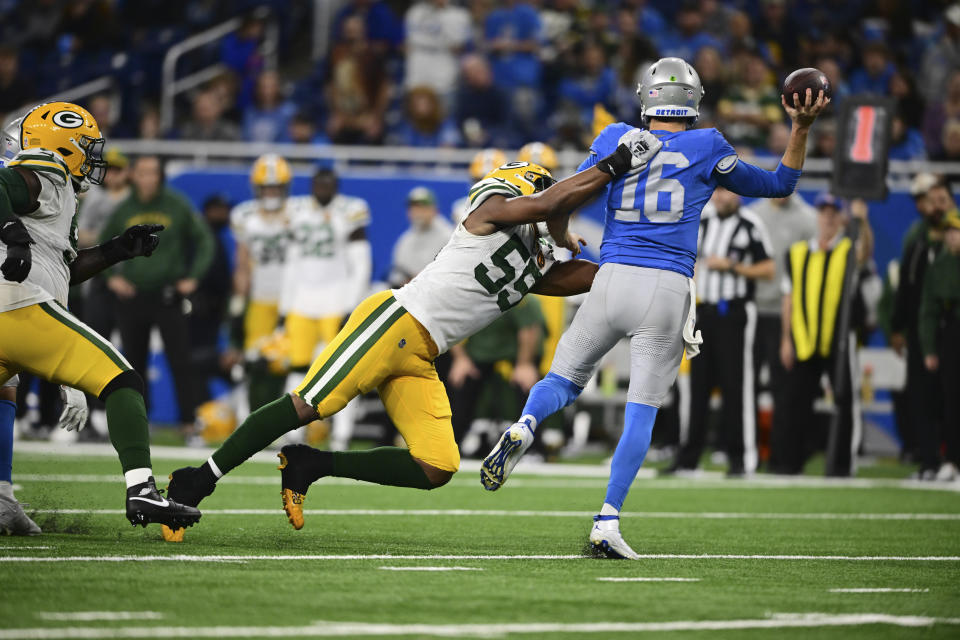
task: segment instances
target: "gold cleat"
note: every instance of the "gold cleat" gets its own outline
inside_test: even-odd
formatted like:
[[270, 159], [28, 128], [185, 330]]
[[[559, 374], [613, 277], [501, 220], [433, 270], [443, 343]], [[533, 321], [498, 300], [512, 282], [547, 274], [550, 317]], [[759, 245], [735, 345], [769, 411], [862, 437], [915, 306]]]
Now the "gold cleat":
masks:
[[[288, 516], [288, 520], [295, 530], [300, 530], [304, 525], [304, 520], [302, 506], [306, 497], [305, 495], [284, 487], [281, 492], [282, 502], [283, 509]], [[288, 461], [286, 455], [282, 452], [277, 454], [281, 464], [277, 467], [281, 472], [288, 467]]]
[[300, 530], [304, 525], [304, 520], [302, 506], [306, 496], [303, 494], [297, 493], [289, 489], [284, 488], [281, 494], [282, 498], [283, 508], [287, 515], [289, 521], [295, 530]]
[[172, 529], [166, 525], [162, 525], [161, 528], [163, 539], [168, 542], [183, 542], [185, 530], [184, 528]]

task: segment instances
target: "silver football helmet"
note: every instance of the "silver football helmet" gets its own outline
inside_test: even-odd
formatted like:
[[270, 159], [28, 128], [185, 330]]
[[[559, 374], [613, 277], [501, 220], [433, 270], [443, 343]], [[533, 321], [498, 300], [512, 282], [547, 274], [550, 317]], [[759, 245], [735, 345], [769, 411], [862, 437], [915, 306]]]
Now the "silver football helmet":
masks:
[[651, 117], [676, 118], [691, 118], [691, 123], [695, 122], [699, 115], [699, 105], [704, 93], [700, 79], [694, 68], [681, 58], [669, 57], [658, 60], [649, 66], [637, 88], [637, 93], [640, 99], [642, 120], [645, 127]]
[[20, 129], [23, 118], [23, 116], [12, 121], [5, 126], [0, 134], [0, 166], [4, 166], [18, 154], [21, 150], [20, 135]]

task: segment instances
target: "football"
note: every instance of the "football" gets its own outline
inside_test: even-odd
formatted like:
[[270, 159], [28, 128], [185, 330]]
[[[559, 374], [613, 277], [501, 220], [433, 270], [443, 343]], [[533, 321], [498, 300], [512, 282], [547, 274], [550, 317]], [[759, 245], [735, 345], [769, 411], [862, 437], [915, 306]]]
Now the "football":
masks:
[[788, 104], [792, 103], [792, 96], [795, 92], [799, 95], [801, 102], [804, 100], [805, 93], [808, 88], [812, 91], [813, 100], [816, 100], [819, 91], [823, 90], [825, 98], [832, 98], [832, 87], [828, 79], [824, 73], [818, 69], [809, 67], [796, 70], [787, 76], [783, 85], [783, 95], [787, 98]]

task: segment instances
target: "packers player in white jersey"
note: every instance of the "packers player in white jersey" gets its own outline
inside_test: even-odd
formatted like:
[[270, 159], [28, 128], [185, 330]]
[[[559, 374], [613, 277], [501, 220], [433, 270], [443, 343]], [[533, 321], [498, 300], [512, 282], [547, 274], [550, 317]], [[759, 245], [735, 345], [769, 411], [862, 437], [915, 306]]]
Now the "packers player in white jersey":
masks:
[[[38, 535], [42, 532], [39, 526], [28, 517], [14, 495], [12, 481], [12, 466], [17, 394], [19, 376], [15, 375], [0, 386], [0, 534], [17, 535]], [[78, 432], [85, 426], [88, 415], [86, 396], [82, 392], [70, 387], [60, 386], [63, 410], [57, 425], [68, 431]], [[19, 139], [23, 117], [20, 117], [7, 125], [2, 132], [0, 167], [5, 166], [17, 156], [21, 150]]]
[[597, 266], [577, 259], [555, 265], [549, 245], [536, 226], [544, 220], [558, 244], [577, 252], [579, 240], [567, 231], [568, 213], [604, 188], [612, 178], [643, 167], [659, 148], [659, 142], [650, 133], [636, 129], [624, 135], [618, 148], [595, 166], [552, 186], [553, 180], [547, 169], [527, 163], [512, 163], [501, 166], [471, 188], [469, 213], [434, 261], [404, 287], [370, 296], [356, 308], [343, 329], [318, 357], [296, 390], [253, 413], [201, 467], [186, 467], [172, 473], [168, 495], [193, 506], [215, 490], [215, 481], [288, 431], [341, 410], [354, 396], [375, 389], [409, 448], [383, 447], [365, 451], [320, 451], [304, 445], [290, 445], [281, 449], [282, 501], [289, 520], [296, 530], [304, 526], [302, 506], [309, 484], [324, 476], [346, 477], [385, 485], [430, 489], [444, 485], [459, 468], [459, 451], [453, 435], [449, 402], [433, 363], [436, 356], [490, 323], [531, 292], [566, 296], [588, 291]]
[[290, 344], [290, 368], [294, 375], [302, 376], [310, 366], [319, 347], [329, 344], [340, 330], [344, 318], [363, 297], [369, 284], [372, 267], [371, 249], [365, 232], [370, 220], [369, 207], [365, 200], [339, 193], [337, 176], [330, 168], [319, 168], [313, 176], [310, 195], [290, 197], [290, 236], [281, 306], [286, 316], [286, 329]]
[[68, 286], [79, 283], [117, 262], [152, 253], [159, 241], [160, 225], [136, 225], [102, 245], [77, 251], [77, 196], [88, 183], [99, 184], [107, 168], [102, 156], [104, 141], [94, 117], [84, 108], [65, 102], [53, 102], [35, 106], [22, 118], [19, 134], [20, 151], [0, 172], [0, 322], [0, 386], [22, 371], [97, 396], [105, 402], [110, 438], [119, 456], [127, 485], [126, 516], [133, 525], [155, 522], [188, 527], [201, 518], [198, 510], [161, 497], [152, 478], [147, 418], [143, 396], [143, 381], [121, 354], [107, 341], [77, 319], [66, 309]]
[[288, 196], [293, 174], [285, 158], [275, 154], [267, 154], [258, 158], [251, 169], [250, 180], [255, 198], [237, 204], [230, 213], [231, 224], [237, 243], [236, 265], [234, 273], [234, 297], [230, 305], [235, 316], [243, 312], [243, 348], [249, 367], [249, 403], [252, 411], [276, 397], [283, 389], [284, 378], [271, 372], [262, 360], [263, 349], [270, 341], [279, 324], [281, 292], [283, 288], [285, 264], [290, 238], [290, 224], [293, 204]]
[[[473, 182], [479, 181], [492, 171], [508, 162], [508, 158], [504, 152], [496, 148], [487, 148], [474, 155], [469, 167], [469, 174]], [[454, 224], [459, 224], [466, 216], [470, 203], [469, 196], [465, 196], [454, 201], [451, 208], [451, 219]]]

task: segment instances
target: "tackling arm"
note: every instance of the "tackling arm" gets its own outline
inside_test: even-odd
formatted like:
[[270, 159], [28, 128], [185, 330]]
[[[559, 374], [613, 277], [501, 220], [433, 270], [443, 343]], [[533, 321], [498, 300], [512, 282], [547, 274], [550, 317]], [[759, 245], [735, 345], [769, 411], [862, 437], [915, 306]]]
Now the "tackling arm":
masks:
[[463, 224], [467, 230], [476, 235], [489, 235], [500, 228], [544, 221], [556, 216], [568, 215], [595, 195], [612, 180], [629, 172], [642, 169], [659, 150], [663, 143], [648, 131], [633, 128], [619, 138], [618, 144], [612, 153], [598, 161], [595, 166], [579, 172], [536, 194], [508, 199], [503, 196], [493, 195], [468, 216]]
[[589, 291], [598, 269], [598, 265], [589, 261], [577, 259], [555, 264], [547, 272], [531, 289], [531, 293], [549, 296], [568, 296], [577, 295]]
[[509, 198], [497, 195], [492, 196], [467, 218], [464, 224], [469, 232], [479, 235], [489, 235], [500, 228], [544, 221], [556, 216], [568, 214], [585, 202], [612, 179], [611, 175], [600, 171], [597, 167], [593, 167], [563, 180], [542, 192], [528, 196]]

